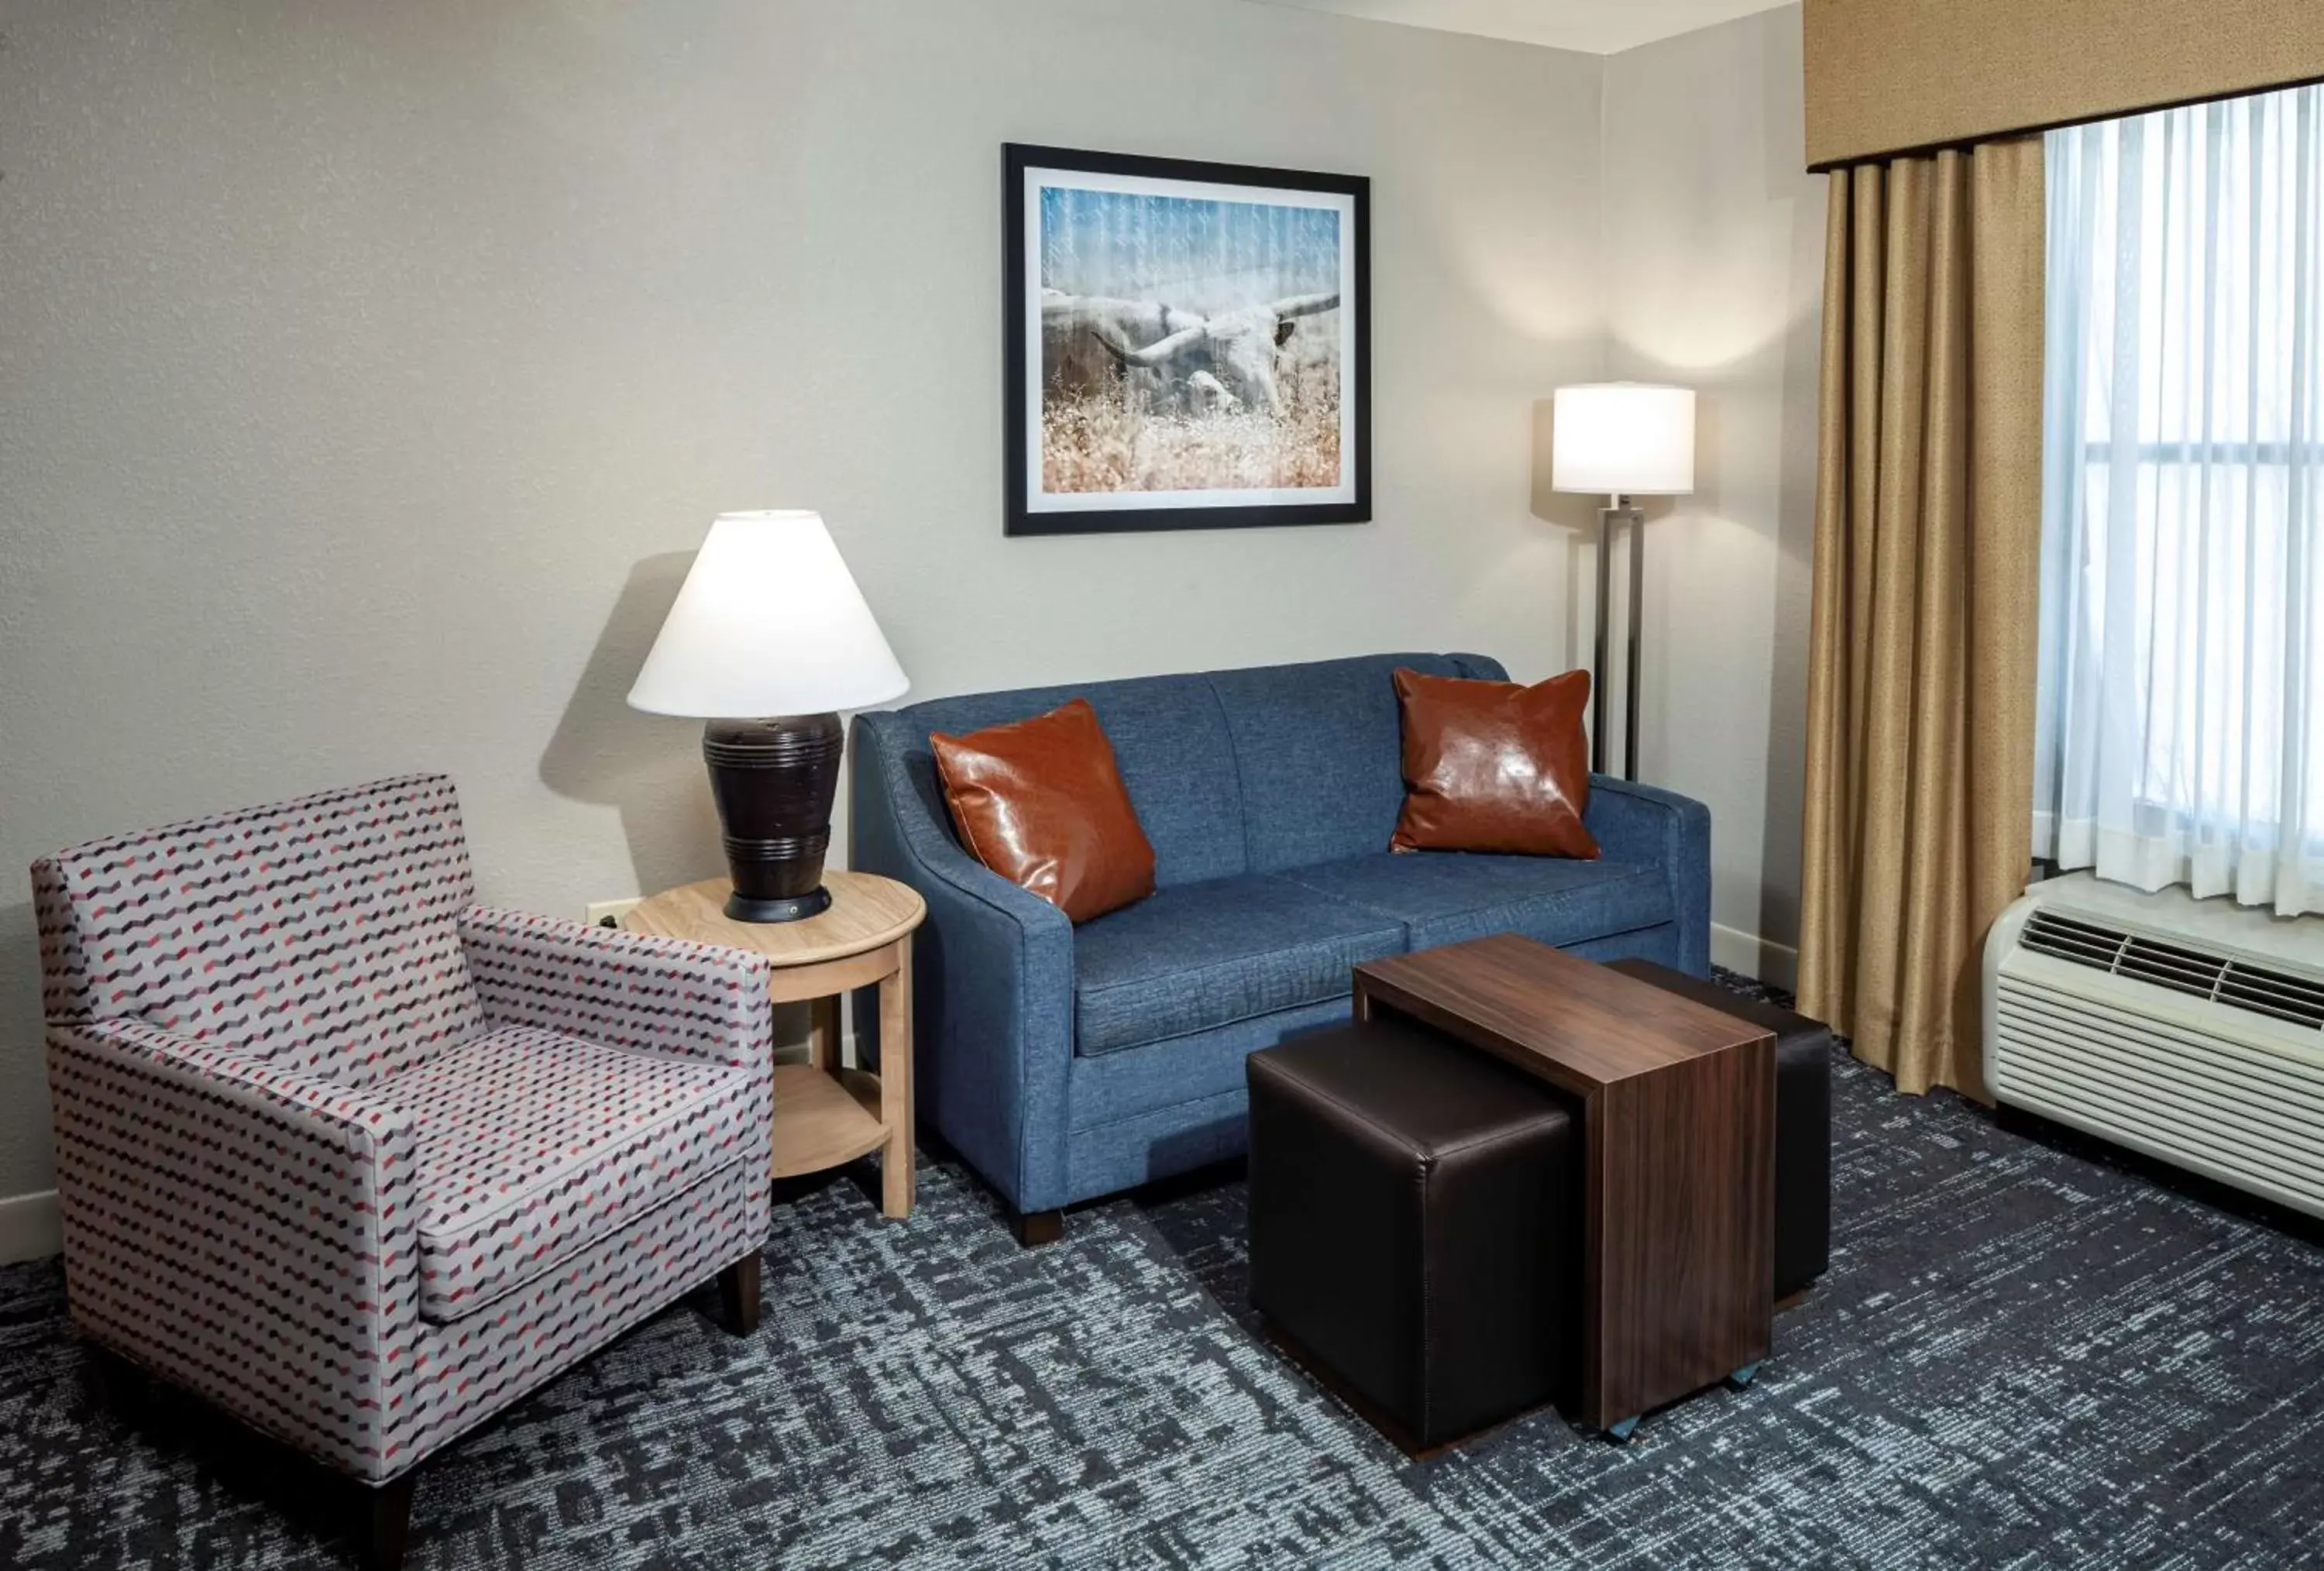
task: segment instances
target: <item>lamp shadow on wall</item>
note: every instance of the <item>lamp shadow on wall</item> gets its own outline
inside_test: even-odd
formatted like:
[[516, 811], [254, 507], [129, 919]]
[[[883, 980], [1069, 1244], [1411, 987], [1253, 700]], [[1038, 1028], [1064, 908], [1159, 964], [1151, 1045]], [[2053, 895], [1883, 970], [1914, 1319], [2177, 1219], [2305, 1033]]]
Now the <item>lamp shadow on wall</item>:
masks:
[[[540, 762], [539, 776], [552, 791], [568, 799], [614, 808], [619, 813], [639, 893], [647, 894], [725, 873], [718, 821], [701, 752], [701, 722], [648, 714], [631, 708], [625, 698], [696, 557], [691, 550], [648, 557], [632, 566]], [[809, 1018], [807, 1004], [778, 1006], [773, 1034], [779, 1060], [803, 1061]]]
[[723, 870], [718, 826], [700, 753], [699, 723], [642, 713], [629, 707], [625, 698], [696, 558], [682, 550], [650, 557], [633, 564], [539, 763], [539, 777], [558, 797], [618, 810], [639, 892], [646, 893], [713, 876]]

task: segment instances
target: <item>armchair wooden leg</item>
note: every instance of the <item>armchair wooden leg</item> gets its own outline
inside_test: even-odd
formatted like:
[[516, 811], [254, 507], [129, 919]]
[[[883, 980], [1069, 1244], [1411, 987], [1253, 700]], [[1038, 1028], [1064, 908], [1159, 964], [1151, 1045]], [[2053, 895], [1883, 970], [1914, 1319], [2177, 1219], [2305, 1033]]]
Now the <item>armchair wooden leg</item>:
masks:
[[106, 1348], [88, 1345], [91, 1368], [103, 1400], [115, 1415], [132, 1425], [143, 1422], [151, 1413], [153, 1402], [152, 1377], [140, 1365]]
[[1020, 1246], [1028, 1248], [1055, 1243], [1063, 1236], [1063, 1211], [1054, 1210], [1012, 1213], [1013, 1230]]
[[366, 1501], [360, 1557], [364, 1571], [401, 1571], [404, 1557], [414, 1490], [414, 1474], [410, 1471], [385, 1484], [365, 1487]]
[[722, 1271], [718, 1279], [722, 1318], [727, 1329], [735, 1335], [749, 1335], [757, 1330], [761, 1315], [761, 1257], [756, 1252]]

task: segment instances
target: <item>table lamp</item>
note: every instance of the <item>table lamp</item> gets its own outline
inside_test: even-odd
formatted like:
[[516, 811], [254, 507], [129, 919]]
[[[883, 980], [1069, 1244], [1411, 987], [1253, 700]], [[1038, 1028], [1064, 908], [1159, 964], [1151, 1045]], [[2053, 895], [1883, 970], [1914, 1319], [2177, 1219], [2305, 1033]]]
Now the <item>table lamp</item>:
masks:
[[1630, 535], [1625, 733], [1625, 779], [1637, 780], [1639, 727], [1644, 514], [1629, 500], [1641, 495], [1688, 494], [1693, 491], [1695, 393], [1690, 388], [1616, 382], [1559, 387], [1554, 393], [1552, 486], [1555, 491], [1605, 494], [1610, 504], [1600, 510], [1597, 551], [1595, 639], [1592, 693], [1592, 770], [1606, 772], [1610, 542], [1617, 522], [1628, 522]]
[[836, 710], [866, 707], [900, 696], [909, 685], [818, 514], [807, 510], [722, 513], [714, 522], [627, 699], [638, 710], [706, 719], [703, 745], [733, 885], [724, 914], [741, 921], [781, 922], [814, 916], [831, 904], [821, 882], [844, 735]]

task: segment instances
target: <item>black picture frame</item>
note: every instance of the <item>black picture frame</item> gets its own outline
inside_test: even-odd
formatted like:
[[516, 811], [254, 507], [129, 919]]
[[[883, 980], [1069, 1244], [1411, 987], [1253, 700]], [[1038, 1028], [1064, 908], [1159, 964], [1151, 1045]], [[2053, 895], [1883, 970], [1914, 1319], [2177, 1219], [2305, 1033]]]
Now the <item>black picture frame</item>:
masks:
[[[1367, 177], [1008, 143], [1003, 148], [1004, 532], [1018, 536], [1360, 523], [1371, 521], [1371, 381], [1370, 181]], [[1028, 303], [1040, 282], [1026, 272], [1039, 260], [1028, 253], [1027, 175], [1051, 171], [1258, 190], [1317, 192], [1347, 199], [1342, 276], [1352, 278], [1354, 299], [1338, 300], [1344, 324], [1338, 396], [1355, 406], [1341, 417], [1343, 484], [1339, 500], [1202, 503], [1184, 505], [1079, 505], [1066, 512], [1036, 506], [1029, 436], [1033, 394], [1026, 378], [1039, 372]]]

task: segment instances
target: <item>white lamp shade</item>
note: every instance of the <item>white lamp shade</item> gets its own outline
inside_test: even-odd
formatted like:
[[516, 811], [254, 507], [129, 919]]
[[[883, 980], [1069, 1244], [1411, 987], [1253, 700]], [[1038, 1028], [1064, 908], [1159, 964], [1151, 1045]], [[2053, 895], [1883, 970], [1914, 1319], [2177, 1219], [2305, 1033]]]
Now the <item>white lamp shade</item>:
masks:
[[1692, 389], [1630, 383], [1561, 386], [1554, 393], [1552, 485], [1554, 491], [1628, 495], [1691, 494], [1693, 489], [1695, 394]]
[[804, 510], [724, 513], [715, 521], [628, 698], [632, 707], [655, 713], [705, 718], [752, 718], [860, 708], [899, 697], [909, 685], [818, 513]]

